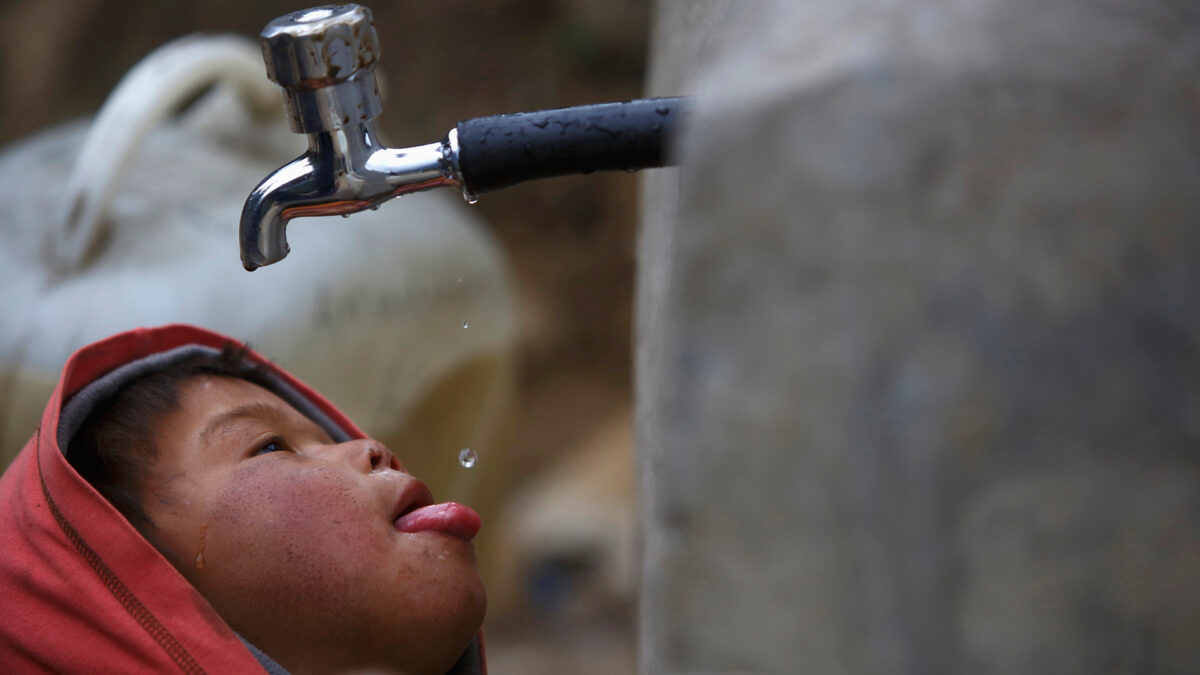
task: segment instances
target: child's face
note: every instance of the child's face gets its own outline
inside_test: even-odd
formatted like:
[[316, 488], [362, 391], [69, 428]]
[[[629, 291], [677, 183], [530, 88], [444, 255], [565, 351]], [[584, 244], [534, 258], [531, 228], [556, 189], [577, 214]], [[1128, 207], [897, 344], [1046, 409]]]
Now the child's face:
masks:
[[409, 533], [398, 531], [393, 523], [400, 513], [431, 502], [427, 487], [403, 470], [394, 456], [371, 439], [335, 444], [324, 431], [277, 396], [247, 381], [222, 377], [196, 377], [181, 386], [181, 406], [155, 428], [160, 459], [143, 494], [147, 514], [154, 525], [145, 533], [236, 631], [295, 673], [336, 668], [363, 661], [390, 665], [406, 672], [444, 672], [464, 649], [481, 624], [486, 604], [485, 592], [476, 568], [470, 523]]

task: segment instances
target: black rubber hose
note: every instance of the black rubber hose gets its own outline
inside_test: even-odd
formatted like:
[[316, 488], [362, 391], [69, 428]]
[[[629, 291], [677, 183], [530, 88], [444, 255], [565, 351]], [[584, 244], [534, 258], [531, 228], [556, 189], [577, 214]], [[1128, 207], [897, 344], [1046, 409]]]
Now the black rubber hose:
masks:
[[507, 114], [471, 119], [458, 123], [459, 167], [467, 191], [478, 194], [534, 179], [607, 170], [632, 170], [664, 166], [668, 159], [666, 150], [690, 104], [688, 98], [659, 98], [616, 103], [608, 103], [534, 112]]

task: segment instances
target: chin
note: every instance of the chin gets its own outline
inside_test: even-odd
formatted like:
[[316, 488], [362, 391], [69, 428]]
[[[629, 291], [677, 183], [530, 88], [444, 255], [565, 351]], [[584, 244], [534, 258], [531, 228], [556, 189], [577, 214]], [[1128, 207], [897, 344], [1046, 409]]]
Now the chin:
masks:
[[476, 635], [482, 626], [486, 614], [487, 604], [487, 597], [486, 588], [476, 571], [463, 596], [462, 610], [459, 615], [463, 618], [460, 624], [460, 633], [464, 638], [464, 646], [470, 639]]

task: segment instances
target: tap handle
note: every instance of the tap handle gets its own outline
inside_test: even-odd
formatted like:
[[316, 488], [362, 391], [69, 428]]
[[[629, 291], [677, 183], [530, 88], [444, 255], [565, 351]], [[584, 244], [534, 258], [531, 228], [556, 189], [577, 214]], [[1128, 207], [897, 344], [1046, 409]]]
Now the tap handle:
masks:
[[299, 133], [314, 133], [362, 123], [374, 118], [382, 109], [374, 68], [379, 58], [379, 45], [370, 10], [357, 4], [319, 6], [290, 13], [272, 20], [259, 35], [268, 77], [284, 88], [287, 94], [287, 112], [293, 130]]

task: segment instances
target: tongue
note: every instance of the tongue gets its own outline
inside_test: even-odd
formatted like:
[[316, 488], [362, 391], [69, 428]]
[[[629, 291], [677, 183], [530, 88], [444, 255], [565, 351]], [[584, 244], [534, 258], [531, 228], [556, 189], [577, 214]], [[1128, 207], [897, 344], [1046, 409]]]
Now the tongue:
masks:
[[398, 518], [395, 523], [396, 530], [407, 533], [414, 533], [426, 531], [435, 531], [451, 535], [466, 540], [472, 539], [481, 527], [481, 518], [474, 510], [466, 506], [452, 502], [447, 502], [423, 507]]

